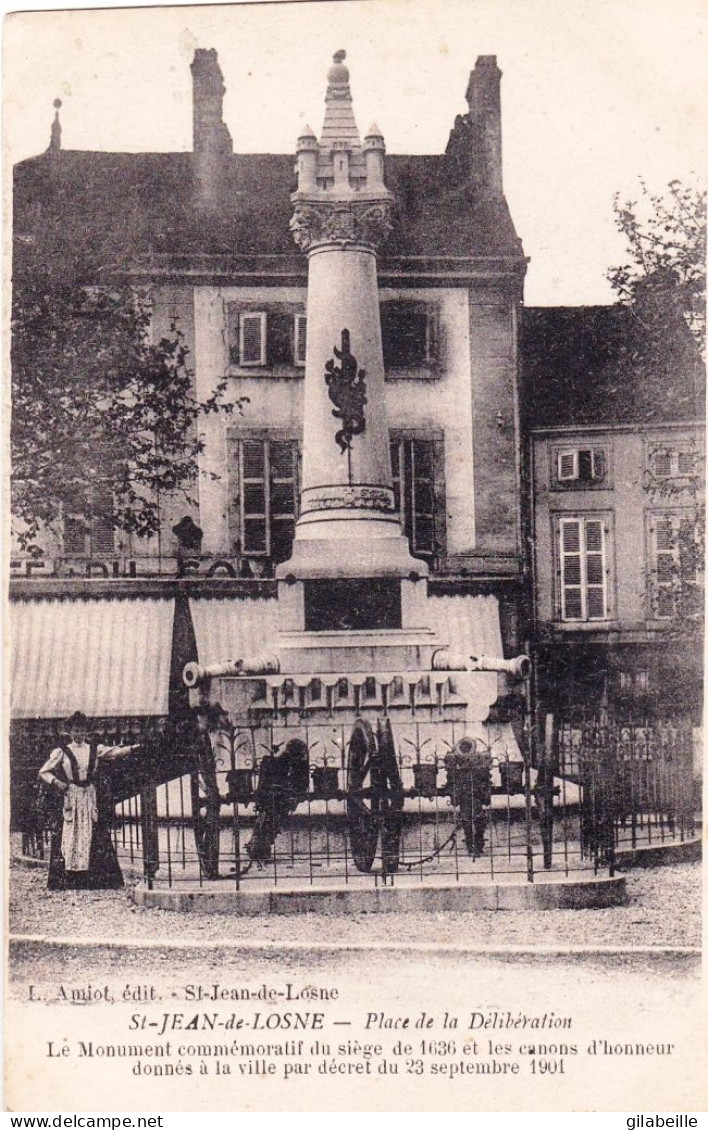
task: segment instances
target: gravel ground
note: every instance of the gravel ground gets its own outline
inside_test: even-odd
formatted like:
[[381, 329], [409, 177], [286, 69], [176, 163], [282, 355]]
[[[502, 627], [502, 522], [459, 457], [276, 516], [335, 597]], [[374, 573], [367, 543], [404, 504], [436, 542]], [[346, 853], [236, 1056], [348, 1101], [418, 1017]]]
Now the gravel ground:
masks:
[[700, 946], [701, 864], [687, 863], [627, 872], [627, 884], [631, 902], [627, 907], [591, 910], [439, 912], [393, 912], [383, 915], [360, 913], [350, 917], [312, 914], [297, 916], [255, 916], [247, 918], [218, 914], [207, 915], [137, 908], [129, 902], [125, 892], [83, 892], [59, 894], [46, 891], [46, 871], [16, 863], [11, 866], [9, 910], [10, 934], [109, 940], [140, 939], [167, 943], [173, 938], [196, 943], [261, 939], [286, 948], [289, 942], [345, 942], [353, 945], [385, 941], [393, 942], [483, 945], [556, 945], [633, 947]]

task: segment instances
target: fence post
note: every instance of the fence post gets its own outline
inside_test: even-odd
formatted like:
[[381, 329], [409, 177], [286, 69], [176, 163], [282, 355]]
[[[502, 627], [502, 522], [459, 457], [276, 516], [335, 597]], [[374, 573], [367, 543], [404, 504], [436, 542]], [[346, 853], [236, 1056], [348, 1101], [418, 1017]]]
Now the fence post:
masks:
[[142, 836], [143, 869], [148, 889], [152, 889], [154, 879], [160, 864], [158, 823], [157, 816], [157, 789], [155, 784], [147, 784], [140, 789], [140, 817]]

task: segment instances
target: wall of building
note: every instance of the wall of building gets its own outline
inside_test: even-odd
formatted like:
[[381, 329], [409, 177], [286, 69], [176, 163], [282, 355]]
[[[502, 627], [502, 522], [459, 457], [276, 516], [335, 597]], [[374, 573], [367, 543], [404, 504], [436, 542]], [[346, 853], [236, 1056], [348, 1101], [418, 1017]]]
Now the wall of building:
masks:
[[[619, 429], [596, 429], [560, 430], [533, 437], [534, 538], [536, 607], [538, 620], [570, 633], [607, 630], [640, 631], [652, 621], [648, 588], [649, 549], [647, 532], [650, 513], [692, 506], [701, 483], [680, 479], [667, 488], [660, 488], [651, 473], [650, 454], [653, 449], [689, 448], [698, 446], [695, 428], [650, 428], [642, 432]], [[609, 585], [609, 620], [582, 623], [560, 623], [558, 562], [554, 517], [589, 513], [606, 518], [609, 535], [607, 574]], [[554, 483], [554, 465], [559, 448], [601, 448], [608, 453], [607, 473], [603, 482], [584, 489], [561, 487]], [[702, 439], [698, 466], [702, 465]]]
[[[297, 305], [306, 303], [306, 288], [286, 287], [202, 287], [194, 288], [196, 390], [199, 397], [206, 398], [225, 375], [227, 379], [226, 400], [236, 404], [240, 397], [249, 399], [228, 418], [213, 416], [202, 421], [203, 454], [200, 461], [200, 525], [204, 532], [204, 553], [228, 553], [228, 517], [227, 434], [228, 428], [276, 430], [301, 437], [304, 369], [293, 370], [285, 375], [258, 375], [230, 366], [226, 318], [229, 303], [270, 306], [276, 303]], [[463, 288], [405, 289], [381, 288], [381, 302], [400, 299], [427, 304], [438, 312], [439, 360], [435, 367], [406, 376], [399, 369], [386, 385], [389, 429], [444, 435], [448, 555], [470, 553], [475, 545], [475, 495], [471, 456], [473, 448], [472, 402], [470, 395], [469, 293]]]
[[517, 403], [517, 304], [504, 295], [473, 291], [470, 295], [469, 318], [472, 411], [474, 424], [473, 470], [476, 496], [475, 519], [476, 529], [475, 550], [480, 555], [518, 554], [520, 541], [519, 516], [519, 487]]

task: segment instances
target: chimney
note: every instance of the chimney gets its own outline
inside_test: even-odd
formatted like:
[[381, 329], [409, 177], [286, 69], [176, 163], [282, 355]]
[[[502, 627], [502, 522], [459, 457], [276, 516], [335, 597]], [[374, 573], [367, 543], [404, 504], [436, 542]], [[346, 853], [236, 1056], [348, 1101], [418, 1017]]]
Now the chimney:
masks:
[[233, 145], [230, 133], [223, 119], [223, 99], [225, 88], [216, 50], [196, 49], [191, 67], [193, 82], [193, 143], [195, 182], [199, 204], [208, 209], [214, 209], [222, 201], [228, 160], [233, 155]]
[[471, 72], [466, 94], [469, 110], [469, 121], [481, 143], [486, 175], [485, 179], [487, 187], [496, 194], [503, 194], [502, 179], [501, 108], [500, 93], [501, 72], [498, 67], [496, 56], [478, 56], [474, 70]]

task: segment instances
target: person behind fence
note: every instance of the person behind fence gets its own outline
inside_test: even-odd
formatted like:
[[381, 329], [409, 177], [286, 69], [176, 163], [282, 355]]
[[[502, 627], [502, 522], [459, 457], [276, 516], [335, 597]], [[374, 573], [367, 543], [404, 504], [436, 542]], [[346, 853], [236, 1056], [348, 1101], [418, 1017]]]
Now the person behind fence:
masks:
[[103, 770], [111, 760], [132, 753], [138, 746], [104, 746], [88, 736], [89, 725], [86, 715], [77, 710], [65, 723], [70, 739], [61, 741], [38, 772], [39, 780], [59, 801], [52, 827], [48, 890], [121, 888], [123, 879], [111, 835], [113, 808], [110, 797], [110, 784]]

